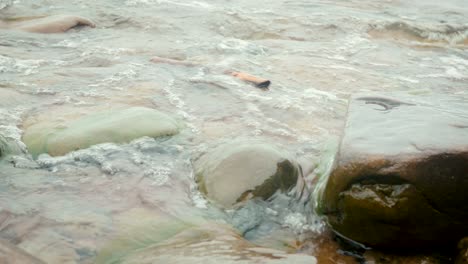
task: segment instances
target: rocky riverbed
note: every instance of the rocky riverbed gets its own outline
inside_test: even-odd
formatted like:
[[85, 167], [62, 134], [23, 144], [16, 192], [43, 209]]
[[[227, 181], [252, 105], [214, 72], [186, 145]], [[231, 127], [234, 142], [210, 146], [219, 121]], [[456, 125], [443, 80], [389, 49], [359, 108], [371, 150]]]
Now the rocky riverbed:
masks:
[[[280, 263], [449, 263], [466, 261], [466, 241], [443, 249], [435, 242], [445, 243], [447, 230], [455, 240], [464, 235], [466, 164], [441, 157], [452, 165], [439, 173], [430, 166], [430, 181], [425, 180], [426, 174], [407, 174], [397, 166], [400, 157], [425, 151], [450, 149], [442, 153], [465, 153], [468, 64], [468, 5], [465, 0], [433, 1], [243, 1], [116, 0], [88, 1], [28, 0], [0, 1], [0, 263], [183, 263], [187, 262]], [[401, 240], [381, 231], [381, 214], [357, 214], [371, 207], [392, 219], [390, 227], [406, 225], [403, 234], [427, 234], [435, 215], [412, 213], [412, 207], [399, 206], [407, 216], [384, 207], [413, 196], [422, 201], [418, 206], [436, 210], [455, 219], [456, 229], [437, 229], [437, 236], [426, 236], [421, 246], [403, 250], [393, 250], [418, 239]], [[315, 197], [329, 175], [345, 179], [344, 184], [331, 185], [324, 196]], [[351, 221], [370, 221], [351, 230], [345, 221], [350, 214], [359, 216]], [[332, 171], [341, 165], [359, 168], [348, 174]], [[406, 171], [417, 170], [421, 159], [412, 157]], [[359, 101], [364, 110], [349, 105], [358, 94], [367, 99]], [[328, 224], [341, 234], [363, 244], [354, 244], [334, 233]], [[459, 180], [454, 182], [439, 177], [448, 171]], [[403, 222], [406, 216], [416, 217], [425, 224]], [[374, 94], [390, 94], [389, 100], [377, 100]], [[366, 112], [361, 120], [359, 113], [368, 108], [377, 111], [375, 115]], [[316, 207], [328, 217], [328, 221], [314, 211]], [[362, 197], [369, 204], [358, 203]], [[372, 197], [380, 201], [372, 205]], [[322, 203], [325, 196], [330, 203]]]

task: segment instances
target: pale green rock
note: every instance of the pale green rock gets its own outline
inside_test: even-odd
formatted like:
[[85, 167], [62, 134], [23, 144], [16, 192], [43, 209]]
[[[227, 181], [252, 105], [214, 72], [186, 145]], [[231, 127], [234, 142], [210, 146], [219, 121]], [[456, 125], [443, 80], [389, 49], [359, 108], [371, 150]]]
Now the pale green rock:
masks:
[[262, 142], [242, 141], [240, 142], [233, 142], [219, 147], [213, 151], [203, 156], [195, 163], [196, 171], [196, 178], [200, 191], [213, 201], [227, 208], [231, 207], [237, 203], [251, 197], [260, 197], [266, 200], [278, 190], [287, 191], [296, 184], [299, 171], [298, 165], [294, 161], [290, 155], [276, 147]]
[[28, 127], [23, 136], [23, 140], [27, 146], [30, 153], [35, 157], [42, 153], [47, 153], [52, 156], [60, 156], [72, 151], [87, 148], [93, 145], [107, 142], [120, 143], [127, 143], [134, 139], [145, 136], [153, 137], [170, 136], [178, 133], [181, 126], [177, 121], [167, 115], [153, 109], [141, 107], [131, 107], [133, 108], [112, 110], [89, 115], [79, 119], [59, 124], [57, 123], [41, 123]]
[[[105, 246], [96, 259], [95, 264], [116, 264], [120, 263], [133, 264], [174, 263], [203, 263], [207, 264], [224, 263], [242, 264], [255, 263], [275, 264], [298, 263], [317, 264], [316, 257], [300, 254], [289, 254], [280, 250], [262, 247], [246, 240], [230, 226], [224, 224], [213, 222], [190, 224], [173, 219], [167, 222], [162, 222], [157, 225], [147, 226], [141, 226], [140, 230], [149, 230], [143, 235], [136, 236], [131, 233], [124, 237]], [[142, 237], [152, 237], [142, 241]]]

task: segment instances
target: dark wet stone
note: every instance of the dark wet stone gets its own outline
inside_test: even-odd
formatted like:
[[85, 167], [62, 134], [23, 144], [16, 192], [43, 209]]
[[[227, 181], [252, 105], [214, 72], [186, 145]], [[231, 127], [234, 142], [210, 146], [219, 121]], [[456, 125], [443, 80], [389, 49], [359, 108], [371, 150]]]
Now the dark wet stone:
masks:
[[455, 261], [456, 264], [467, 264], [468, 262], [468, 237], [466, 237], [462, 239], [458, 244], [459, 253]]
[[468, 191], [468, 105], [461, 100], [430, 97], [415, 98], [407, 97], [400, 99], [381, 96], [356, 96], [351, 100], [345, 129], [340, 148], [332, 171], [321, 194], [318, 211], [326, 215], [329, 223], [336, 232], [346, 237], [369, 246], [411, 248], [434, 246], [454, 246], [460, 238], [468, 234], [468, 199], [466, 195]]
[[235, 142], [221, 146], [204, 156], [196, 162], [196, 179], [200, 189], [207, 197], [225, 207], [229, 207], [253, 197], [258, 197], [267, 199], [279, 190], [286, 191], [293, 187], [296, 184], [299, 171], [298, 165], [293, 160], [290, 155], [273, 146], [260, 142], [244, 141], [246, 142]]

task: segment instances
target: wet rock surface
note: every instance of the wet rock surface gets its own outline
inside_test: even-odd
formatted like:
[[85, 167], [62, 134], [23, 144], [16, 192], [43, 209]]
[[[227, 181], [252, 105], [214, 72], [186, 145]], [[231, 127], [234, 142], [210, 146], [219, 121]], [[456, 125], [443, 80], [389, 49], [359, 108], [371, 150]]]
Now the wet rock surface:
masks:
[[82, 149], [98, 144], [107, 142], [120, 143], [127, 143], [132, 140], [143, 136], [156, 137], [173, 135], [178, 133], [181, 125], [175, 120], [167, 115], [153, 109], [142, 107], [133, 107], [126, 109], [120, 109], [100, 112], [83, 117], [76, 120], [47, 122], [35, 124], [27, 128], [23, 136], [23, 140], [27, 146], [29, 151], [33, 156], [37, 156], [42, 153], [47, 153], [52, 156], [59, 156], [75, 150]]
[[464, 237], [458, 244], [458, 247], [459, 253], [455, 261], [456, 264], [464, 264], [468, 263], [468, 237]]
[[268, 198], [278, 190], [287, 191], [296, 184], [299, 173], [298, 165], [296, 165], [291, 156], [278, 148], [262, 142], [248, 141], [239, 141], [220, 146], [213, 151], [201, 157], [196, 163], [196, 178], [201, 192], [205, 194], [208, 198], [225, 207], [231, 207], [237, 203], [253, 197]]
[[35, 264], [45, 264], [45, 263], [38, 259], [32, 256], [28, 253], [14, 245], [4, 240], [0, 240], [0, 263], [12, 263]]
[[467, 234], [468, 206], [465, 194], [468, 188], [468, 111], [465, 103], [452, 98], [434, 97], [418, 97], [394, 98], [382, 95], [355, 96], [350, 103], [346, 126], [338, 155], [321, 197], [319, 211], [328, 216], [328, 221], [337, 233], [368, 246], [412, 248], [431, 246], [455, 246], [459, 239]]
[[1, 135], [0, 136], [0, 159], [1, 159], [6, 156], [13, 154], [16, 154], [21, 153], [21, 147], [16, 144], [17, 143], [12, 141], [14, 140], [11, 140]]
[[90, 20], [86, 18], [74, 15], [60, 15], [44, 16], [43, 15], [39, 16], [10, 17], [5, 19], [0, 20], [0, 29], [13, 29], [20, 30], [33, 33], [63, 33], [73, 28], [83, 26], [95, 27], [96, 25]]
[[[138, 244], [137, 241], [128, 240], [118, 241], [106, 249], [97, 259], [97, 263], [136, 263], [140, 264], [147, 263], [218, 263], [221, 261], [225, 263], [306, 263], [310, 264], [317, 263], [315, 257], [301, 254], [289, 254], [279, 250], [261, 247], [246, 240], [230, 227], [221, 223], [188, 224], [173, 220], [166, 223], [160, 223], [154, 237], [161, 238], [158, 240], [148, 241]], [[118, 254], [123, 251], [127, 253], [115, 258], [114, 254]], [[125, 248], [133, 244], [137, 245], [131, 249]], [[120, 245], [120, 249], [116, 250], [115, 245]], [[178, 256], [178, 260], [174, 260], [173, 256]]]
[[[54, 14], [78, 14], [96, 21], [97, 29], [86, 27], [73, 29], [64, 34], [40, 34], [19, 30], [0, 30], [0, 91], [0, 135], [24, 149], [20, 137], [34, 124], [56, 122], [60, 126], [70, 121], [105, 110], [136, 106], [154, 108], [182, 119], [187, 127], [181, 135], [156, 139], [144, 137], [125, 144], [100, 144], [58, 157], [43, 155], [34, 160], [24, 151], [0, 160], [0, 207], [13, 213], [18, 222], [5, 229], [4, 237], [16, 246], [47, 263], [94, 263], [98, 252], [126, 226], [140, 223], [143, 217], [134, 208], [160, 212], [150, 218], [172, 215], [185, 221], [193, 218], [192, 210], [199, 212], [214, 210], [231, 215], [221, 216], [239, 232], [245, 231], [245, 238], [258, 245], [282, 250], [284, 238], [294, 246], [288, 252], [294, 253], [306, 230], [318, 230], [310, 233], [312, 251], [300, 251], [315, 256], [319, 263], [351, 263], [337, 244], [314, 243], [322, 223], [307, 204], [273, 196], [266, 201], [251, 199], [252, 207], [242, 206], [241, 210], [223, 210], [206, 202], [198, 191], [190, 158], [213, 141], [227, 141], [236, 138], [255, 138], [272, 142], [297, 155], [321, 157], [320, 144], [342, 131], [348, 96], [360, 91], [407, 91], [415, 94], [438, 92], [468, 98], [466, 86], [468, 60], [463, 42], [466, 37], [466, 30], [457, 35], [436, 26], [442, 23], [455, 28], [465, 25], [468, 10], [462, 8], [465, 0], [433, 1], [278, 1], [272, 2], [199, 0], [195, 1], [114, 0], [88, 1], [21, 0], [2, 10], [1, 18], [37, 17]], [[263, 91], [225, 74], [226, 69], [268, 78], [274, 86], [268, 91]], [[404, 22], [411, 31], [420, 29], [438, 38], [434, 43], [422, 34], [401, 34], [388, 24]], [[193, 67], [150, 62], [155, 55], [199, 64]], [[278, 233], [278, 243], [258, 243], [262, 239], [274, 240], [268, 232], [285, 231], [290, 237]], [[143, 229], [137, 236], [147, 239], [148, 229]], [[133, 233], [123, 232], [122, 237], [134, 240]], [[26, 218], [40, 217], [39, 226]], [[173, 254], [170, 261], [177, 262], [181, 254]], [[115, 225], [127, 213], [122, 225]], [[217, 258], [206, 256], [207, 261]], [[373, 33], [370, 25], [376, 25]]]

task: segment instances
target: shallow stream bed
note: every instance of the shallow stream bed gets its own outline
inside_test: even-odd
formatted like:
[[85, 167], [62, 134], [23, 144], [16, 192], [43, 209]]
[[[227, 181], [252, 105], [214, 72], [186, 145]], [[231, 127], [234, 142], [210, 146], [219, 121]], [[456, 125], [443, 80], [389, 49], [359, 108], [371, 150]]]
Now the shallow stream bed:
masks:
[[[313, 211], [309, 196], [294, 193], [279, 195], [266, 202], [252, 201], [240, 210], [223, 210], [212, 205], [200, 195], [194, 180], [193, 159], [222, 143], [244, 138], [273, 142], [297, 157], [304, 169], [308, 187], [313, 190], [314, 168], [324, 161], [343, 129], [349, 95], [360, 92], [401, 92], [413, 94], [445, 94], [468, 100], [468, 3], [464, 0], [432, 1], [395, 1], [285, 0], [273, 1], [95, 0], [16, 0], [8, 7], [0, 10], [2, 19], [62, 14], [86, 16], [96, 23], [96, 28], [80, 27], [61, 34], [41, 34], [10, 30], [0, 30], [0, 135], [16, 148], [16, 154], [0, 161], [0, 237], [47, 263], [115, 263], [105, 251], [130, 251], [164, 239], [161, 230], [181, 230], [180, 225], [201, 226], [214, 222], [233, 227], [252, 242], [267, 248], [315, 256], [319, 263], [354, 263], [367, 261], [338, 247], [322, 221]], [[185, 125], [177, 136], [153, 139], [146, 137], [124, 144], [105, 143], [57, 157], [45, 155], [33, 158], [22, 141], [23, 132], [33, 125], [50, 122], [60, 123], [103, 110], [136, 107], [152, 108], [167, 113]], [[207, 262], [224, 255], [223, 261], [235, 261], [240, 251], [228, 252], [222, 238], [215, 236], [212, 241], [221, 241], [217, 251], [201, 244], [194, 251], [202, 251], [196, 260]], [[228, 70], [244, 72], [271, 80], [270, 90], [263, 90], [225, 74]], [[239, 259], [253, 258], [260, 263], [277, 263], [274, 254], [258, 250]], [[153, 56], [193, 62], [193, 67], [151, 62]], [[188, 261], [177, 256], [180, 252], [169, 246], [167, 264]], [[368, 263], [392, 260], [392, 255], [366, 256]], [[417, 256], [405, 260], [414, 262], [433, 261], [432, 257]], [[235, 245], [244, 250], [252, 245]], [[130, 253], [129, 262], [139, 255]]]

